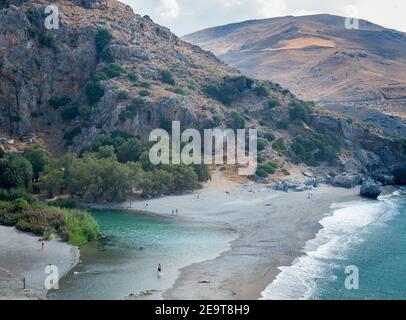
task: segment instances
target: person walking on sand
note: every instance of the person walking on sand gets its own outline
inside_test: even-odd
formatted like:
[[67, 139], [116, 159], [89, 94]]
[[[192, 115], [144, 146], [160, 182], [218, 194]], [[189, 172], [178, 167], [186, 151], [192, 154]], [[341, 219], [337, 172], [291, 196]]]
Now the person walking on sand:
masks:
[[45, 250], [44, 249], [45, 244], [44, 241], [42, 241], [41, 246], [41, 251]]

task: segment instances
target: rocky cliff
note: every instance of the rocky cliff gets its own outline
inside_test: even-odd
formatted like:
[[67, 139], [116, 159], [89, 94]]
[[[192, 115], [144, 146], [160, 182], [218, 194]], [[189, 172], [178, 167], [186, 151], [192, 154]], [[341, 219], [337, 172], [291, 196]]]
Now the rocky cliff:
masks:
[[[303, 103], [287, 90], [271, 82], [250, 79], [242, 76], [238, 71], [224, 64], [211, 53], [181, 40], [166, 28], [156, 24], [147, 16], [142, 17], [133, 13], [132, 8], [113, 0], [84, 0], [48, 1], [10, 0], [0, 2], [0, 98], [0, 134], [20, 139], [33, 136], [55, 151], [64, 152], [69, 150], [79, 153], [87, 149], [99, 135], [118, 131], [145, 139], [151, 130], [160, 127], [166, 128], [172, 120], [179, 120], [183, 126], [199, 129], [240, 125], [258, 128], [261, 137], [269, 137], [284, 142], [287, 150], [273, 150], [269, 142], [261, 155], [278, 159], [288, 167], [292, 160], [290, 145], [297, 137], [323, 135], [336, 140], [342, 147], [341, 164], [353, 158], [355, 165], [354, 170], [376, 170], [405, 160], [400, 141], [387, 137], [379, 131], [337, 114], [315, 107], [309, 108], [310, 118], [292, 120], [292, 108]], [[47, 29], [44, 23], [49, 15], [44, 9], [50, 3], [58, 8], [59, 29]]]

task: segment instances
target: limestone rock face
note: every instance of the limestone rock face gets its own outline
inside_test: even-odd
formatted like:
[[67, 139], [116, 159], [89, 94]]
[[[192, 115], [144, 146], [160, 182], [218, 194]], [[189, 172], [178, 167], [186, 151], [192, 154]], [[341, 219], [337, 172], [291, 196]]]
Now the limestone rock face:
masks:
[[346, 173], [348, 174], [339, 175], [333, 178], [332, 182], [332, 186], [333, 185], [337, 187], [348, 188], [348, 189], [353, 188], [361, 183], [361, 176], [358, 174], [350, 173]]
[[382, 191], [379, 185], [371, 180], [365, 180], [362, 185], [361, 188], [360, 195], [363, 197], [374, 199], [377, 199], [381, 193]]

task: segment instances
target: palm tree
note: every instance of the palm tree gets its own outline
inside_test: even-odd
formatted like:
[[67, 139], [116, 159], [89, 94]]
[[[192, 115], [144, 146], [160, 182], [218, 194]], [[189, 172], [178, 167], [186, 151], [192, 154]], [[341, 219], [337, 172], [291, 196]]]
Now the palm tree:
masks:
[[23, 187], [29, 190], [32, 186], [33, 169], [31, 164], [28, 160], [21, 156], [14, 154], [9, 154], [0, 159], [0, 185], [5, 188], [14, 188]]

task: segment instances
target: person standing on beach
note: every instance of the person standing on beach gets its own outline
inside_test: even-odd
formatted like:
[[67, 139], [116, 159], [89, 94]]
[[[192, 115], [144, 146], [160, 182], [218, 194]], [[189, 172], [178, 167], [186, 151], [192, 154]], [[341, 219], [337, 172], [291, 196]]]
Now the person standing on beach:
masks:
[[162, 268], [161, 264], [159, 264], [158, 269], [158, 273], [157, 274], [159, 278], [162, 276]]
[[45, 250], [44, 249], [45, 244], [44, 241], [42, 241], [41, 246], [41, 251]]

